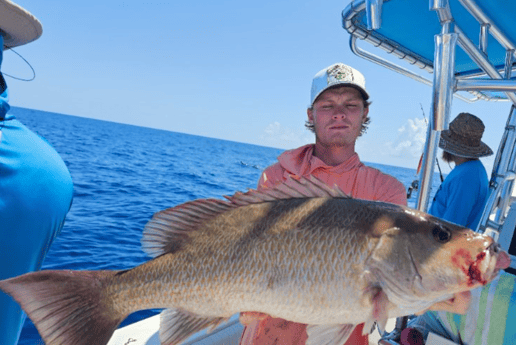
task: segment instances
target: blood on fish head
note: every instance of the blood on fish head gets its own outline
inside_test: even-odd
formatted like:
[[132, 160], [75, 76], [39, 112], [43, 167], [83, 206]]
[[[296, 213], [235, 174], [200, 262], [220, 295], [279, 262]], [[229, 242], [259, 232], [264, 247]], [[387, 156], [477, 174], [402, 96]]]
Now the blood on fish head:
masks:
[[510, 263], [510, 259], [507, 253], [501, 249], [499, 245], [489, 236], [464, 228], [461, 236], [456, 236], [456, 241], [451, 242], [450, 250], [450, 263], [458, 269], [463, 284], [470, 288], [481, 285], [486, 285], [497, 275], [500, 269], [507, 268]]
[[491, 237], [477, 233], [471, 230], [418, 211], [408, 209], [403, 217], [399, 216], [391, 220], [391, 227], [385, 230], [373, 232], [379, 235], [377, 244], [370, 258], [369, 266], [376, 276], [379, 276], [390, 299], [409, 300], [438, 300], [444, 296], [472, 289], [478, 286], [487, 284], [494, 279], [500, 269], [508, 267], [510, 261], [507, 254], [501, 250]]
[[471, 252], [462, 248], [457, 250], [452, 257], [452, 263], [458, 267], [463, 272], [466, 277], [466, 283], [469, 288], [479, 284], [484, 285], [488, 284], [496, 275], [500, 269], [504, 269], [510, 266], [510, 256], [505, 252], [500, 250], [498, 244], [493, 243], [484, 250], [473, 256]]
[[453, 264], [457, 266], [465, 275], [467, 279], [466, 285], [472, 286], [478, 283], [484, 285], [488, 284], [482, 273], [482, 264], [485, 262], [487, 255], [485, 251], [478, 253], [475, 258], [467, 249], [459, 248], [451, 258]]

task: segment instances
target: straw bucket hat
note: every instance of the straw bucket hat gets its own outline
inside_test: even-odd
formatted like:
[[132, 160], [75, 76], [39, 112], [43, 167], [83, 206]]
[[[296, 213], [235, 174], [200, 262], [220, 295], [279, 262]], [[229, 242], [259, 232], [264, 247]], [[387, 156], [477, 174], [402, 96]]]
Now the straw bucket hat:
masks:
[[493, 153], [490, 147], [483, 142], [481, 140], [485, 127], [482, 121], [477, 117], [468, 113], [461, 113], [449, 124], [449, 129], [441, 132], [439, 147], [445, 151], [460, 157], [471, 158], [477, 158], [492, 155]]
[[4, 39], [4, 49], [11, 48], [23, 45], [38, 39], [42, 33], [42, 25], [33, 15], [18, 5], [8, 0], [0, 0], [0, 33]]

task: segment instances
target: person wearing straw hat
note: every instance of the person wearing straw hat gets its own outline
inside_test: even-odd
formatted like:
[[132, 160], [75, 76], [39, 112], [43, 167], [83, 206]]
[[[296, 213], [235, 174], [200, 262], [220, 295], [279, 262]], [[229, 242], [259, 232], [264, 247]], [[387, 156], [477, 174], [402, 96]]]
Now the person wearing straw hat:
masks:
[[441, 185], [436, 193], [429, 211], [430, 214], [460, 225], [476, 230], [488, 198], [488, 179], [486, 171], [479, 159], [493, 154], [493, 150], [481, 140], [485, 127], [482, 121], [477, 117], [468, 113], [461, 113], [449, 124], [449, 129], [441, 132], [439, 146], [443, 151], [443, 160], [449, 163], [453, 162], [455, 166]]
[[[49, 144], [18, 121], [13, 114], [9, 113], [8, 88], [2, 73], [0, 73], [0, 280], [40, 269], [44, 258], [53, 240], [62, 228], [67, 213], [71, 205], [73, 193], [72, 179], [66, 165], [58, 154]], [[16, 4], [8, 0], [0, 0], [0, 66], [3, 58], [3, 51], [32, 42], [42, 35], [42, 26], [34, 16]], [[23, 310], [7, 295], [0, 291], [0, 345], [13, 345], [17, 344], [25, 317]]]

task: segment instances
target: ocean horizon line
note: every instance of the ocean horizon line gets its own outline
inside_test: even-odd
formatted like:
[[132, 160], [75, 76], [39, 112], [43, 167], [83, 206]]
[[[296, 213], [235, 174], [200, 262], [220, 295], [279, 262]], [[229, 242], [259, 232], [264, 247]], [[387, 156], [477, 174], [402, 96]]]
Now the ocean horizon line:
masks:
[[[289, 149], [257, 144], [253, 143], [236, 141], [223, 138], [202, 135], [191, 133], [182, 132], [166, 129], [121, 122], [96, 118], [50, 111], [18, 106], [12, 106], [10, 107], [16, 117], [16, 111], [37, 112], [60, 116], [73, 117], [81, 120], [92, 121], [99, 121], [119, 125], [140, 128], [144, 128], [169, 133], [185, 135], [197, 138], [220, 140], [224, 142], [242, 145], [248, 145], [256, 147], [279, 150], [278, 155], [285, 151], [296, 148], [297, 147], [289, 148]], [[392, 167], [410, 169], [416, 171], [416, 169], [411, 167], [383, 163], [370, 161], [361, 161], [367, 165], [380, 165], [386, 167]]]

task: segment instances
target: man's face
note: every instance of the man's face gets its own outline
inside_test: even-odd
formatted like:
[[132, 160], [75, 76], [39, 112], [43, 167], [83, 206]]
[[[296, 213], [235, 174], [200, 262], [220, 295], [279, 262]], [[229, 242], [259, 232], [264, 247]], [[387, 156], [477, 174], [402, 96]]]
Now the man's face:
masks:
[[314, 124], [316, 138], [318, 143], [329, 146], [342, 146], [353, 145], [360, 134], [362, 125], [368, 113], [368, 108], [364, 108], [364, 102], [360, 92], [356, 89], [351, 87], [342, 86], [326, 90], [317, 98], [311, 110], [308, 110], [308, 120]]

